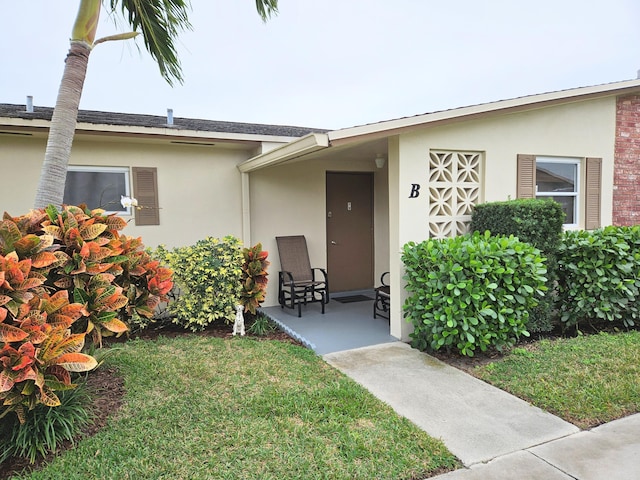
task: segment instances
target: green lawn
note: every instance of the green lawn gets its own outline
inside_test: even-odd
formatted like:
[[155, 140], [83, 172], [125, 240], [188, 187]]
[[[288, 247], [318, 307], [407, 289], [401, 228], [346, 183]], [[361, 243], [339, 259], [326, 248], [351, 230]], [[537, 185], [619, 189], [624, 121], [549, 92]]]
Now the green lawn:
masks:
[[588, 428], [640, 411], [640, 331], [631, 331], [626, 333], [612, 334], [604, 333], [567, 339], [543, 340], [524, 347], [515, 348], [505, 359], [475, 369], [474, 374], [480, 378], [520, 397], [543, 409], [555, 414], [582, 428]]
[[122, 350], [108, 360], [108, 364], [117, 367], [125, 379], [126, 394], [124, 406], [103, 430], [57, 457], [46, 467], [25, 477], [32, 479], [237, 479], [412, 479], [423, 478], [462, 466], [442, 443], [433, 439], [307, 349], [275, 341], [258, 341], [246, 338], [225, 339], [191, 335], [185, 337], [130, 341], [123, 345]]

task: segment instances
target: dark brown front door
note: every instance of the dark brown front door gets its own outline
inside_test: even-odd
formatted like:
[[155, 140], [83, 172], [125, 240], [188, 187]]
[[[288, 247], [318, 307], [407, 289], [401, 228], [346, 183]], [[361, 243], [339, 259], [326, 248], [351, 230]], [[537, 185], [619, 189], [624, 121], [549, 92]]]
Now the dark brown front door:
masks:
[[370, 289], [373, 285], [373, 176], [369, 173], [334, 173], [328, 172], [326, 180], [327, 188], [327, 253], [329, 284], [331, 292]]

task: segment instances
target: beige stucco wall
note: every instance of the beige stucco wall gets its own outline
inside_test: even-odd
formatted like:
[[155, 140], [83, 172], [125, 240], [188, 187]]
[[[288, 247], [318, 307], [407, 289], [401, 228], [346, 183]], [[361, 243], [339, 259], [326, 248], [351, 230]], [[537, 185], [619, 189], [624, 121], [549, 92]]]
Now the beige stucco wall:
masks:
[[[136, 226], [132, 217], [124, 233], [133, 236], [141, 236], [145, 244], [152, 247], [162, 243], [170, 247], [192, 244], [206, 236], [222, 237], [228, 235], [242, 236], [241, 177], [236, 165], [246, 159], [249, 153], [243, 151], [213, 147], [134, 142], [123, 140], [115, 141], [98, 137], [86, 137], [76, 136], [69, 164], [80, 165], [137, 167], [156, 167], [158, 176], [158, 190], [160, 209], [160, 226]], [[0, 196], [0, 208], [14, 215], [20, 215], [32, 208], [46, 143], [46, 138], [2, 136], [0, 140], [0, 164], [4, 172], [19, 171], [14, 181], [5, 181]]]
[[[397, 198], [392, 199], [390, 217], [391, 231], [398, 234], [392, 236], [390, 262], [396, 273], [392, 278], [392, 298], [402, 298], [402, 302], [392, 302], [391, 334], [405, 340], [412, 328], [402, 320], [401, 307], [406, 294], [400, 281], [403, 269], [399, 254], [403, 245], [409, 241], [421, 241], [428, 238], [427, 214], [428, 158], [429, 150], [475, 151], [484, 153], [484, 186], [480, 197], [485, 201], [498, 201], [516, 198], [516, 171], [518, 154], [570, 157], [602, 157], [601, 219], [604, 226], [612, 223], [613, 166], [615, 130], [615, 98], [605, 98], [561, 106], [548, 107], [521, 113], [515, 113], [487, 119], [479, 119], [400, 135], [396, 142], [390, 142], [389, 158], [394, 175], [390, 182], [399, 182], [389, 189]], [[421, 195], [417, 198], [409, 198], [411, 183], [422, 184]], [[584, 225], [584, 211], [580, 209], [580, 226]]]
[[44, 155], [46, 143], [46, 138], [35, 138], [27, 136], [0, 135], [0, 167], [2, 171], [3, 182], [0, 191], [0, 210], [13, 216], [17, 216], [27, 212], [33, 207], [36, 188]]
[[326, 171], [374, 172], [374, 222], [375, 278], [377, 282], [382, 272], [388, 270], [388, 202], [386, 165], [382, 170], [376, 168], [371, 158], [346, 163], [337, 158], [299, 162], [256, 171], [250, 174], [251, 228], [251, 243], [261, 242], [264, 249], [270, 252], [270, 278], [265, 306], [277, 305], [278, 272], [280, 267], [275, 236], [302, 235], [306, 237], [312, 267], [326, 268], [327, 263], [326, 250]]

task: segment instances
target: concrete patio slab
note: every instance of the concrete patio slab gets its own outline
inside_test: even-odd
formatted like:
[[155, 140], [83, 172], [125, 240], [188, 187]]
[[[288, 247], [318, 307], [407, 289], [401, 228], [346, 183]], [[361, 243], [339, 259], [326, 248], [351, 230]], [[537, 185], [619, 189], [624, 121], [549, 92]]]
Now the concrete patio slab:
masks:
[[373, 300], [353, 303], [340, 303], [333, 299], [325, 308], [325, 314], [321, 314], [321, 309], [318, 303], [310, 304], [304, 307], [301, 318], [297, 318], [297, 310], [283, 309], [279, 306], [260, 309], [276, 322], [280, 328], [299, 340], [320, 355], [333, 352], [398, 341], [399, 340], [389, 334], [389, 323], [387, 319], [379, 318], [373, 319]]

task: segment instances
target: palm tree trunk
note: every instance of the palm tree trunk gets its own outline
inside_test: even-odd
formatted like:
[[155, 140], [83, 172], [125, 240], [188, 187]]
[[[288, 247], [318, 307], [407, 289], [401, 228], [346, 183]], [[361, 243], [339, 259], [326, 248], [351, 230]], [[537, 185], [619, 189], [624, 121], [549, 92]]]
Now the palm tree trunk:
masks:
[[86, 42], [78, 41], [72, 41], [65, 63], [65, 67], [51, 123], [50, 130], [34, 206], [36, 208], [43, 208], [50, 204], [60, 207], [63, 202], [64, 190], [68, 163], [77, 120], [77, 116], [91, 48]]

